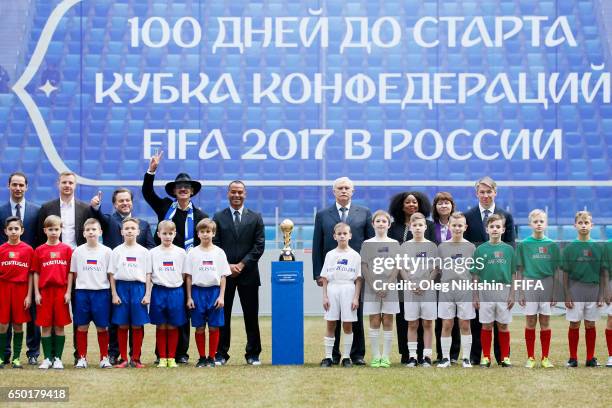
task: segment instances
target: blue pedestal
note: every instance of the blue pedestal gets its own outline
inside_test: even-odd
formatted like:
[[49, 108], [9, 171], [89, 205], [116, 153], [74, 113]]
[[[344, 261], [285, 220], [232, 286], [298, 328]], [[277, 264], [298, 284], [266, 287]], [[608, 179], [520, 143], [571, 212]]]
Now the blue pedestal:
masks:
[[304, 325], [303, 302], [303, 262], [288, 261], [290, 262], [272, 262], [272, 365], [300, 365], [304, 363]]

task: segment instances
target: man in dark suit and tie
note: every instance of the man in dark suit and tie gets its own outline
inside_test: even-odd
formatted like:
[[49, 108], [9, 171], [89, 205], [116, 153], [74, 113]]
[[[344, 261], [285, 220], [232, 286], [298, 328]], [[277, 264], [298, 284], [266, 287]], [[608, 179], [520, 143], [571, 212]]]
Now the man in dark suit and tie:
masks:
[[[113, 249], [123, 243], [123, 238], [121, 234], [122, 221], [126, 217], [133, 217], [132, 211], [133, 207], [133, 195], [132, 191], [126, 188], [120, 188], [115, 190], [112, 197], [112, 201], [115, 211], [111, 214], [103, 214], [101, 210], [101, 194], [100, 192], [91, 199], [90, 203], [94, 217], [98, 219], [101, 224], [103, 235], [103, 244]], [[148, 249], [154, 248], [156, 245], [154, 241], [149, 223], [145, 220], [139, 219], [139, 225], [140, 233], [137, 238], [137, 243]], [[109, 328], [109, 356], [110, 362], [114, 365], [117, 361], [119, 354], [119, 350], [117, 340], [117, 325], [111, 324]], [[131, 347], [131, 328], [130, 330], [130, 349]]]
[[[514, 247], [516, 238], [514, 222], [511, 214], [495, 204], [496, 192], [496, 183], [492, 178], [485, 176], [476, 182], [475, 186], [476, 190], [476, 195], [479, 201], [479, 205], [465, 212], [467, 227], [464, 238], [477, 246], [489, 240], [489, 238], [485, 228], [488, 217], [492, 214], [498, 214], [505, 217], [505, 231], [502, 237], [502, 241], [506, 242]], [[479, 320], [479, 312], [476, 310], [476, 317], [471, 321], [472, 341], [472, 345], [470, 358], [473, 364], [480, 364], [482, 347], [481, 346], [480, 335], [482, 326]], [[497, 325], [494, 325], [494, 353], [498, 364], [501, 362]]]
[[[28, 183], [26, 175], [21, 172], [14, 172], [9, 176], [8, 183], [10, 197], [8, 202], [0, 207], [0, 244], [6, 243], [8, 239], [4, 231], [4, 223], [5, 219], [11, 216], [16, 216], [22, 219], [24, 226], [24, 232], [20, 239], [34, 248], [36, 247], [36, 236], [39, 206], [26, 200], [25, 195], [28, 188]], [[28, 364], [32, 365], [36, 365], [40, 349], [40, 328], [35, 325], [36, 309], [35, 303], [33, 300], [30, 310], [32, 319], [27, 325], [26, 336]], [[10, 324], [9, 326], [7, 336], [6, 350], [0, 352], [4, 352], [4, 361], [9, 362], [11, 351], [11, 339], [12, 329]]]
[[[76, 174], [69, 171], [61, 172], [58, 179], [58, 186], [60, 197], [45, 203], [41, 206], [38, 217], [37, 239], [38, 245], [45, 243], [47, 239], [43, 229], [44, 221], [49, 215], [55, 215], [60, 217], [62, 221], [62, 228], [60, 240], [74, 249], [78, 246], [87, 243], [84, 234], [84, 223], [88, 218], [92, 218], [93, 214], [88, 203], [75, 199], [75, 191], [77, 184]], [[76, 326], [73, 322], [73, 341], [75, 364], [78, 356], [76, 348]], [[73, 311], [75, 298], [74, 293], [71, 300]]]
[[259, 299], [258, 294], [260, 279], [258, 262], [264, 251], [265, 243], [264, 223], [261, 214], [246, 208], [244, 204], [246, 197], [246, 185], [241, 181], [236, 180], [229, 184], [227, 195], [229, 202], [229, 207], [216, 213], [213, 219], [217, 225], [217, 230], [212, 242], [225, 251], [230, 266], [231, 274], [226, 280], [224, 304], [224, 313], [225, 325], [220, 328], [220, 338], [216, 360], [217, 364], [224, 365], [230, 357], [228, 353], [230, 348], [231, 336], [231, 315], [236, 289], [242, 306], [247, 341], [245, 352], [245, 358], [248, 365], [260, 365], [261, 342], [258, 320]]
[[[372, 223], [372, 214], [368, 208], [352, 204], [351, 199], [354, 192], [353, 182], [347, 177], [342, 177], [335, 180], [333, 186], [333, 191], [335, 198], [335, 203], [331, 206], [318, 212], [315, 217], [315, 223], [313, 237], [312, 259], [313, 267], [313, 277], [319, 286], [323, 286], [320, 276], [326, 254], [338, 245], [333, 238], [333, 227], [341, 221], [350, 225], [352, 237], [348, 245], [356, 251], [360, 252], [362, 243], [375, 235]], [[361, 296], [358, 311], [358, 321], [353, 323], [353, 330], [354, 336], [350, 356], [354, 365], [365, 365], [365, 343], [363, 323], [363, 300]], [[336, 324], [336, 328], [332, 362], [338, 365], [340, 358], [339, 346], [340, 338], [340, 324]]]

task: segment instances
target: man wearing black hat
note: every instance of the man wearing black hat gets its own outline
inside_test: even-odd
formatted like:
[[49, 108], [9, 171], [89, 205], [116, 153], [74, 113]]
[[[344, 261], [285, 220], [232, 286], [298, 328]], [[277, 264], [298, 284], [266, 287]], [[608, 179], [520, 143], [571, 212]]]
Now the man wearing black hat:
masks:
[[[176, 225], [176, 236], [173, 243], [178, 246], [187, 250], [200, 244], [195, 228], [199, 221], [209, 216], [191, 203], [191, 197], [197, 194], [201, 188], [201, 183], [194, 181], [187, 173], [179, 173], [174, 182], [167, 183], [165, 187], [166, 193], [174, 199], [158, 196], [154, 189], [154, 182], [155, 174], [163, 153], [162, 150], [151, 157], [148, 169], [144, 176], [142, 188], [142, 193], [145, 200], [155, 212], [159, 222], [166, 220], [172, 220]], [[176, 363], [187, 363], [189, 357], [187, 353], [189, 345], [190, 324], [189, 320], [180, 330], [179, 340], [176, 353]], [[154, 233], [154, 238], [157, 244], [161, 242], [158, 236]]]

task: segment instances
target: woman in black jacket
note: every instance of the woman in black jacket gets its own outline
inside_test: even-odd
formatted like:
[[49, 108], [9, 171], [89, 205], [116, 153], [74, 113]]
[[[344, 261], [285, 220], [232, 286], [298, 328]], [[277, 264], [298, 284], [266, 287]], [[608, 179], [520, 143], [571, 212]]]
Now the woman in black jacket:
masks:
[[[401, 244], [413, 238], [410, 228], [410, 216], [418, 211], [425, 216], [427, 228], [425, 232], [425, 238], [435, 243], [435, 234], [434, 223], [428, 219], [431, 213], [431, 205], [429, 200], [425, 194], [417, 191], [410, 191], [397, 194], [391, 199], [389, 207], [389, 212], [393, 218], [393, 220], [387, 236], [396, 240]], [[407, 342], [407, 335], [408, 325], [404, 317], [403, 293], [400, 292], [400, 311], [396, 316], [396, 321], [398, 344], [402, 364], [407, 364], [409, 357]], [[419, 325], [418, 332], [417, 359], [420, 363], [423, 359], [423, 330], [422, 325]]]

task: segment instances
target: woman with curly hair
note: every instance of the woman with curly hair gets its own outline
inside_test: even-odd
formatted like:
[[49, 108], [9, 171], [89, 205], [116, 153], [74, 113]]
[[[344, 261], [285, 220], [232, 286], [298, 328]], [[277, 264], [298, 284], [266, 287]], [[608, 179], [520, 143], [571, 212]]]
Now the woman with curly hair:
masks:
[[[389, 212], [394, 220], [388, 232], [388, 236], [396, 240], [401, 244], [413, 238], [410, 228], [410, 218], [412, 214], [419, 212], [427, 218], [431, 213], [431, 205], [429, 200], [426, 195], [421, 192], [415, 191], [401, 192], [392, 197], [389, 207]], [[400, 313], [396, 314], [396, 321], [398, 344], [402, 364], [408, 364], [409, 354], [407, 343], [407, 335], [408, 325], [404, 317], [403, 293], [400, 291]], [[417, 334], [418, 338], [417, 353], [417, 360], [422, 363], [423, 357], [423, 332], [422, 325], [420, 325]], [[425, 232], [425, 238], [435, 243], [435, 232], [434, 224], [431, 220], [426, 220], [427, 228]]]

